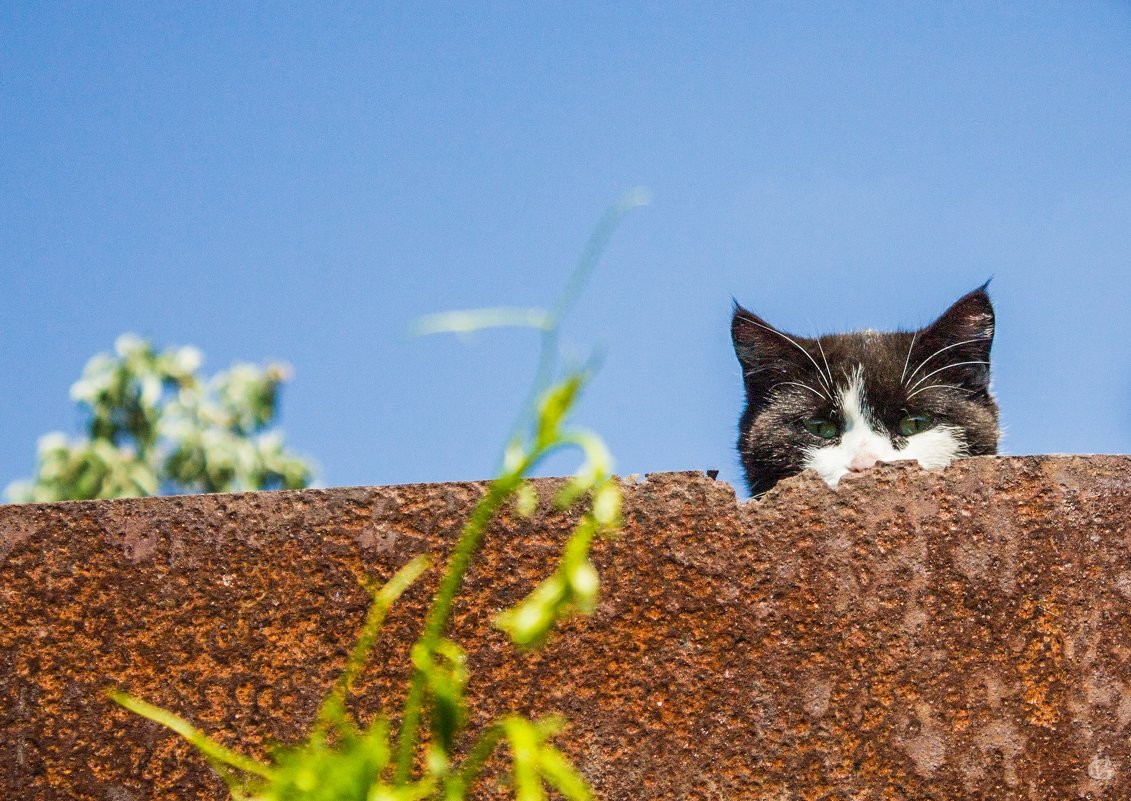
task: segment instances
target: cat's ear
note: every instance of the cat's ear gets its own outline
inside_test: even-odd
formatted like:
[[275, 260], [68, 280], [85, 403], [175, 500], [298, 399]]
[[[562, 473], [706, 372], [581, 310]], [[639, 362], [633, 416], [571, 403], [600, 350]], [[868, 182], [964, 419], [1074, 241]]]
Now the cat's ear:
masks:
[[735, 301], [731, 326], [732, 340], [737, 358], [746, 372], [756, 367], [767, 367], [781, 361], [788, 361], [790, 357], [790, 349], [794, 347], [787, 335], [779, 331], [757, 315], [744, 308]]
[[917, 372], [919, 381], [934, 372], [936, 383], [954, 383], [976, 392], [987, 389], [990, 378], [990, 353], [995, 330], [995, 315], [985, 284], [959, 299], [936, 320], [919, 333], [913, 356], [923, 363]]

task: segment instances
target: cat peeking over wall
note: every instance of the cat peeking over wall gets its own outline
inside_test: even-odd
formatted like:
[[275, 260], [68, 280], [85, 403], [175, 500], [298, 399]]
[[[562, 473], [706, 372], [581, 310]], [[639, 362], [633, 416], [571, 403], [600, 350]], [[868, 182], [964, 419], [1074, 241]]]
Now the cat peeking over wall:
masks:
[[958, 457], [996, 454], [999, 436], [998, 408], [990, 392], [990, 353], [994, 332], [994, 310], [984, 286], [960, 298], [937, 320], [919, 331], [882, 333], [869, 330], [807, 338], [784, 333], [736, 303], [732, 320], [732, 340], [742, 368], [746, 399], [737, 446], [751, 495], [760, 496], [782, 479], [811, 467], [832, 487], [847, 473], [865, 470], [879, 462], [915, 460], [924, 468], [942, 468]]

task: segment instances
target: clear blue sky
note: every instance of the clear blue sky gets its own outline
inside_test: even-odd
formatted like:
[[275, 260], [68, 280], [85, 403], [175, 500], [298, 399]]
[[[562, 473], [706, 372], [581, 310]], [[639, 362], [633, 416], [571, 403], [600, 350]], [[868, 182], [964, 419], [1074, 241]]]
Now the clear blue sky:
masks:
[[410, 321], [427, 312], [476, 306], [549, 304], [602, 210], [628, 187], [650, 186], [655, 200], [626, 219], [564, 333], [575, 354], [604, 348], [606, 360], [577, 417], [607, 438], [622, 472], [716, 468], [738, 480], [733, 443], [742, 397], [728, 332], [731, 296], [795, 333], [920, 325], [990, 276], [998, 315], [994, 384], [1003, 410], [1005, 452], [1126, 452], [1131, 448], [1131, 9], [1127, 2], [905, 3], [308, 3], [23, 3], [0, 5], [0, 485], [31, 473], [37, 436], [78, 425], [66, 392], [88, 358], [124, 331], [202, 348], [213, 371], [238, 360], [284, 359], [295, 367], [281, 419], [291, 445], [317, 458], [325, 485], [477, 479], [489, 475], [533, 368], [537, 343], [528, 331], [484, 333], [472, 342], [405, 336]]

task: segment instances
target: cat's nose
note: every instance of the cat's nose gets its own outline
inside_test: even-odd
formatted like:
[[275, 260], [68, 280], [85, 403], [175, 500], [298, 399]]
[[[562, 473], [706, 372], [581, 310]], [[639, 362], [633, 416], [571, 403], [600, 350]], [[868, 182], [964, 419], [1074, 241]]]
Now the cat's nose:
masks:
[[849, 465], [849, 470], [857, 472], [863, 471], [872, 467], [880, 460], [878, 456], [869, 451], [863, 451], [855, 454], [852, 459]]

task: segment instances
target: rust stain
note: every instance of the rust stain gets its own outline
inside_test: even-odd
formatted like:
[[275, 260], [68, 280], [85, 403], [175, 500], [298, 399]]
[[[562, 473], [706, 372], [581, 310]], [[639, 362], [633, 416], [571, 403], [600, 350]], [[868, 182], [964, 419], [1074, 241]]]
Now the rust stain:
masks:
[[1022, 683], [1022, 698], [1029, 708], [1026, 715], [1029, 724], [1047, 729], [1055, 728], [1061, 717], [1064, 704], [1065, 667], [1063, 637], [1059, 622], [1061, 615], [1053, 597], [1041, 599], [1025, 599], [1017, 613], [1022, 625], [1024, 646], [1017, 658], [1017, 667]]

